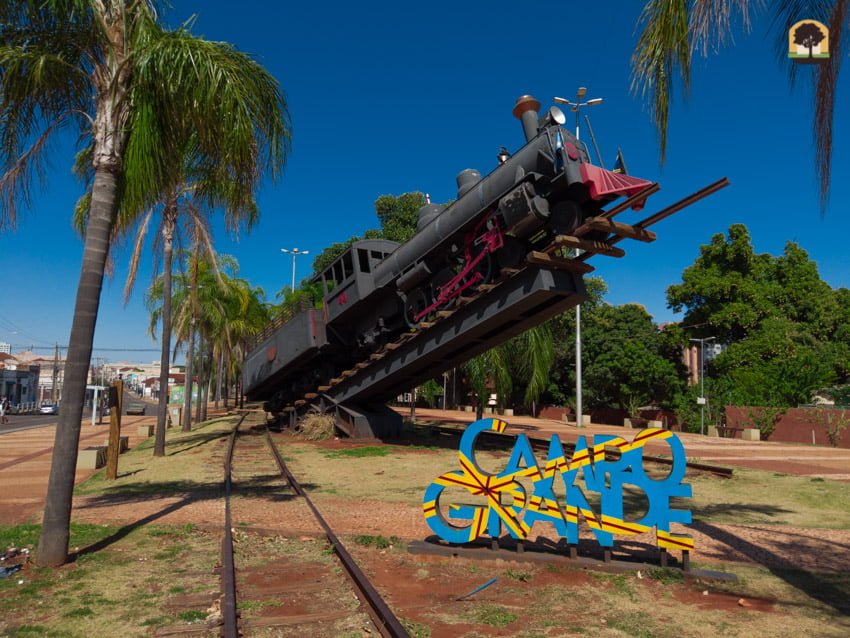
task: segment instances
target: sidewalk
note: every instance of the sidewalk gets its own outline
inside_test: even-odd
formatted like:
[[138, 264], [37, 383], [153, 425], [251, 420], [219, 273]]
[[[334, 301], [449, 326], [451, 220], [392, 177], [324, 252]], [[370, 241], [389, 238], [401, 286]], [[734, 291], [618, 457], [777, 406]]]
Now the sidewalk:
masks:
[[[10, 524], [36, 522], [40, 523], [48, 484], [56, 426], [50, 425], [0, 435], [0, 505], [0, 524]], [[79, 445], [80, 449], [94, 445], [104, 445], [108, 437], [109, 427], [107, 419], [103, 425], [92, 426], [89, 420], [83, 420]], [[138, 425], [153, 425], [157, 421], [155, 416], [134, 417], [122, 416], [122, 435], [128, 436], [130, 449], [146, 438], [137, 434]], [[78, 469], [75, 475], [75, 484], [89, 477], [95, 470]]]
[[[688, 459], [728, 467], [743, 467], [813, 477], [820, 477], [850, 482], [850, 449], [765, 441], [757, 442], [702, 436], [698, 434], [676, 432], [684, 445]], [[540, 419], [528, 416], [515, 416], [509, 417], [494, 415], [510, 424], [506, 432], [515, 434], [527, 431], [529, 435], [547, 437], [557, 433], [563, 441], [574, 442], [581, 436], [590, 438], [595, 434], [607, 434], [624, 437], [629, 440], [640, 430], [600, 424], [592, 424], [579, 428], [572, 424], [550, 419]], [[468, 424], [475, 420], [475, 414], [461, 411], [430, 409], [416, 407], [416, 421], [425, 422]], [[648, 446], [652, 453], [665, 453], [666, 444]], [[409, 408], [394, 408], [406, 418], [409, 414]]]

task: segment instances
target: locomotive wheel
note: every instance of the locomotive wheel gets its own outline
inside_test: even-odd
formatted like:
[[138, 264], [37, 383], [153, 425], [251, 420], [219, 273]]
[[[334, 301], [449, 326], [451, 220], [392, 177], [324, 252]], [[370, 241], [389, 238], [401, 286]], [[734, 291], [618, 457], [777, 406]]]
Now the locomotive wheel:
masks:
[[[432, 298], [436, 300], [441, 288], [455, 277], [456, 273], [449, 268], [445, 268], [437, 272], [432, 281]], [[453, 307], [456, 303], [458, 297], [453, 297], [444, 303], [442, 307], [447, 309]]]
[[415, 320], [414, 317], [425, 310], [430, 304], [428, 296], [422, 288], [416, 288], [409, 292], [405, 301], [405, 310], [404, 314], [408, 325], [415, 328], [420, 322]]
[[[477, 282], [470, 287], [473, 289], [482, 284], [487, 283], [493, 278], [494, 262], [492, 254], [486, 253], [477, 264], [467, 275], [463, 281], [468, 281], [476, 277], [476, 273], [481, 276], [477, 278]], [[484, 247], [476, 249], [480, 252], [484, 250]], [[477, 255], [479, 253], [474, 253], [473, 260]]]

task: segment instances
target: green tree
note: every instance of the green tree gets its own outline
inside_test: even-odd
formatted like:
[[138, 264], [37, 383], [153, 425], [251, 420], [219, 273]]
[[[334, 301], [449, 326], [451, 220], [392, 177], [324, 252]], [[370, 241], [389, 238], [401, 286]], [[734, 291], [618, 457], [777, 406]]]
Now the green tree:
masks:
[[[159, 199], [175, 154], [174, 143], [186, 139], [179, 134], [188, 125], [194, 126], [198, 157], [215, 157], [222, 141], [245, 130], [254, 111], [278, 108], [282, 101], [275, 85], [274, 104], [247, 104], [243, 85], [233, 80], [239, 65], [234, 65], [235, 53], [229, 46], [192, 37], [186, 30], [166, 31], [158, 25], [152, 3], [139, 0], [5, 0], [0, 3], [0, 148], [4, 173], [0, 179], [1, 217], [6, 224], [14, 224], [19, 201], [28, 206], [31, 181], [44, 168], [46, 143], [61, 129], [75, 129], [91, 146], [92, 184], [83, 258], [65, 373], [65, 407], [59, 417], [37, 561], [44, 565], [60, 565], [67, 560], [71, 500], [85, 386], [107, 254], [121, 206], [132, 212]], [[261, 137], [262, 145], [241, 149], [239, 153], [267, 161], [275, 174], [282, 163], [289, 132], [284, 121], [276, 121]]]
[[[694, 52], [698, 51], [705, 55], [732, 40], [733, 33], [739, 29], [749, 31], [752, 17], [761, 18], [761, 13], [767, 6], [776, 41], [778, 59], [788, 66], [789, 76], [793, 84], [799, 69], [787, 56], [788, 31], [801, 17], [825, 23], [830, 31], [830, 42], [840, 44], [844, 38], [848, 15], [848, 3], [844, 0], [814, 0], [810, 2], [780, 2], [768, 3], [752, 0], [649, 0], [645, 3], [639, 22], [640, 34], [631, 58], [632, 74], [632, 91], [644, 97], [654, 124], [659, 134], [662, 163], [666, 150], [668, 121], [674, 83], [678, 77], [687, 92], [690, 82], [690, 71]], [[829, 59], [808, 69], [813, 73], [815, 109], [813, 127], [816, 142], [815, 167], [819, 178], [821, 209], [825, 208], [830, 188], [834, 105], [839, 69], [843, 56], [834, 53]]]
[[426, 204], [426, 197], [420, 192], [408, 192], [398, 196], [388, 195], [382, 195], [375, 202], [375, 210], [381, 225], [381, 233], [383, 238], [400, 243], [406, 242], [415, 234], [419, 209]]
[[697, 260], [684, 271], [682, 283], [670, 286], [667, 291], [668, 303], [673, 310], [685, 312], [683, 323], [694, 336], [714, 336], [728, 348], [708, 365], [707, 373], [730, 401], [744, 405], [786, 407], [808, 402], [814, 390], [847, 380], [850, 351], [848, 311], [850, 296], [845, 289], [834, 290], [820, 278], [816, 266], [800, 246], [789, 241], [780, 257], [755, 253], [747, 229], [740, 224], [731, 226], [725, 238], [721, 233], [712, 237], [710, 244], [702, 246]]

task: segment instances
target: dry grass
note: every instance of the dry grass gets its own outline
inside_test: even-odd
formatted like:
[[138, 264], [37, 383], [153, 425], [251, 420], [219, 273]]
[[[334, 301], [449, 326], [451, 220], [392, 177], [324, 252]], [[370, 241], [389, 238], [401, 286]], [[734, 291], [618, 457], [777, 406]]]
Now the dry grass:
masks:
[[332, 414], [309, 414], [300, 419], [298, 425], [298, 429], [304, 438], [312, 441], [327, 440], [335, 437], [335, 420]]

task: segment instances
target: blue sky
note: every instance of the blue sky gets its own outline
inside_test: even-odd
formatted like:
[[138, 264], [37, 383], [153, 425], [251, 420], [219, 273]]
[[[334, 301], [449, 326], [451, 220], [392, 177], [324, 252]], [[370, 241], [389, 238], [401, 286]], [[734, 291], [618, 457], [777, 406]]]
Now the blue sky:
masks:
[[[260, 192], [261, 220], [251, 234], [234, 240], [218, 225], [215, 232], [220, 251], [238, 258], [242, 275], [272, 295], [291, 280], [291, 259], [279, 249], [297, 247], [312, 254], [298, 260], [297, 279], [308, 276], [313, 256], [327, 245], [378, 226], [372, 203], [380, 195], [420, 190], [440, 202], [455, 197], [455, 174], [469, 166], [489, 173], [500, 145], [516, 150], [524, 138], [511, 110], [517, 96], [530, 92], [548, 106], [555, 95], [573, 98], [577, 86], [588, 86], [588, 97], [603, 97], [603, 104], [587, 110], [608, 167], [621, 146], [633, 175], [662, 183], [643, 214], [650, 213], [726, 175], [732, 186], [656, 226], [658, 240], [654, 244], [622, 243], [628, 255], [620, 261], [597, 256], [591, 262], [609, 286], [609, 303], [639, 302], [660, 322], [677, 319], [666, 306], [665, 291], [695, 259], [701, 245], [736, 221], [748, 225], [757, 251], [778, 254], [788, 239], [798, 242], [817, 261], [822, 277], [834, 287], [850, 285], [850, 265], [844, 244], [850, 233], [848, 168], [848, 83], [845, 77], [837, 96], [832, 196], [825, 217], [820, 215], [813, 164], [811, 87], [805, 80], [790, 89], [785, 70], [776, 63], [773, 37], [757, 25], [755, 31], [714, 56], [695, 59], [690, 96], [676, 95], [672, 110], [666, 163], [660, 166], [657, 136], [639, 99], [629, 93], [629, 61], [640, 3], [535, 3], [532, 10], [504, 1], [457, 3], [288, 3], [173, 0], [167, 19], [174, 25], [197, 13], [193, 32], [251, 53], [278, 78], [287, 95], [293, 126], [293, 149], [282, 180]], [[70, 173], [74, 139], [53, 146], [47, 182], [14, 232], [0, 234], [0, 265], [4, 290], [0, 307], [0, 340], [19, 346], [67, 344], [83, 246], [70, 225], [70, 215], [81, 188]], [[105, 282], [93, 354], [111, 360], [155, 361], [159, 344], [147, 334], [148, 318], [142, 298], [153, 272], [150, 257], [144, 262], [133, 299], [125, 306], [121, 297], [130, 250], [114, 252], [114, 276]]]

